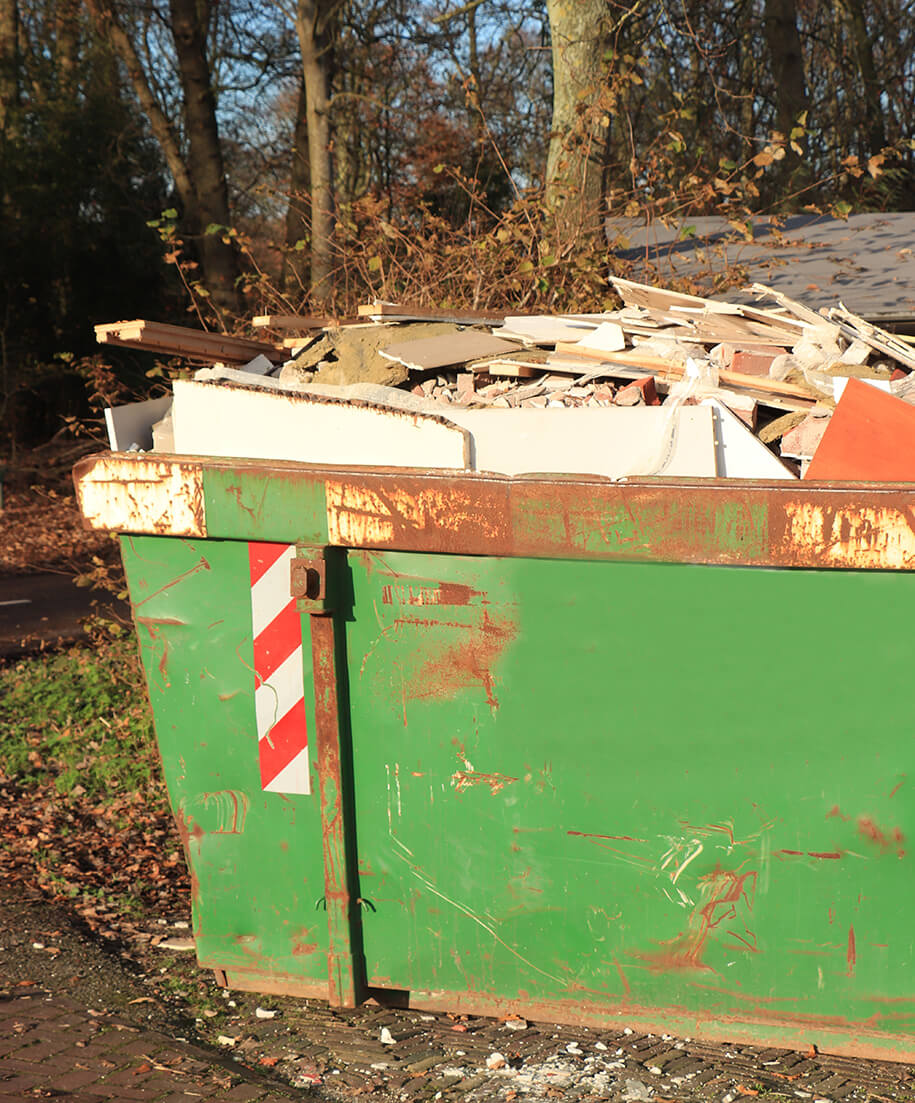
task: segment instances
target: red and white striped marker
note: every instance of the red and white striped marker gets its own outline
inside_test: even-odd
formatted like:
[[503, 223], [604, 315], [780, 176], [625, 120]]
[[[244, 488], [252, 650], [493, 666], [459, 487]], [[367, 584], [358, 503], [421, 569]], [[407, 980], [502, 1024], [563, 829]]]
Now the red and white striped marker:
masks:
[[290, 564], [295, 555], [295, 545], [250, 542], [249, 549], [255, 680], [255, 705], [262, 790], [290, 794], [310, 794], [309, 761], [304, 692], [302, 623], [295, 601], [290, 594]]

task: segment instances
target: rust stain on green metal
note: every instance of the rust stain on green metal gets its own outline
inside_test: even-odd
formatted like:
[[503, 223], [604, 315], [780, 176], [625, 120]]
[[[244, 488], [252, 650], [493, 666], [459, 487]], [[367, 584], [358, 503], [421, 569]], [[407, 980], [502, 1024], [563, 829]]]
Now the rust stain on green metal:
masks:
[[566, 488], [519, 486], [513, 496], [517, 552], [530, 555], [535, 547], [554, 547], [557, 554], [579, 553], [628, 558], [714, 560], [720, 557], [730, 559], [736, 554], [756, 559], [765, 554], [768, 543], [768, 509], [766, 501], [740, 497], [711, 499], [687, 494], [658, 496], [621, 489], [584, 500], [573, 483]]
[[[405, 574], [387, 578], [373, 607], [376, 632], [363, 653], [358, 676], [370, 686], [370, 693], [386, 700], [402, 713], [404, 723], [408, 722], [408, 703], [430, 698], [452, 699], [469, 688], [491, 709], [499, 708], [498, 687], [494, 671], [500, 655], [517, 636], [516, 610], [494, 606], [472, 580], [459, 583], [427, 576]], [[371, 554], [362, 556], [362, 562], [371, 572], [373, 561]], [[384, 663], [377, 662], [376, 651], [385, 656]]]

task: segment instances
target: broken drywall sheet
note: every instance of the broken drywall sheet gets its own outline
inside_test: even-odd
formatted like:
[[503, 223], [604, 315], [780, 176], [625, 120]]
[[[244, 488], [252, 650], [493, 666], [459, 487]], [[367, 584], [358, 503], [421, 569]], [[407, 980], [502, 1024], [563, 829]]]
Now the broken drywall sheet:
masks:
[[577, 343], [581, 351], [610, 353], [622, 350], [627, 346], [622, 326], [612, 322], [604, 322], [585, 335]]
[[698, 407], [666, 411], [661, 407], [631, 407], [585, 408], [537, 408], [466, 410], [449, 409], [448, 418], [470, 431], [472, 438], [472, 464], [475, 470], [505, 474], [556, 473], [600, 475], [615, 479], [637, 474], [651, 474], [709, 478], [717, 474], [711, 409]]
[[796, 475], [785, 466], [747, 427], [744, 422], [717, 399], [707, 398], [701, 404], [713, 411], [717, 476], [738, 479], [797, 479]]
[[596, 328], [597, 322], [581, 318], [569, 318], [558, 316], [528, 315], [507, 316], [502, 327], [493, 331], [493, 335], [501, 338], [519, 341], [526, 345], [554, 346], [557, 341], [576, 341]]
[[325, 465], [466, 469], [470, 452], [468, 432], [440, 416], [319, 396], [194, 381], [175, 381], [173, 414], [174, 444], [177, 453], [273, 460], [285, 460]]
[[153, 448], [153, 425], [160, 421], [166, 415], [172, 404], [171, 394], [160, 398], [105, 409], [105, 420], [111, 450], [117, 452], [133, 450], [149, 450]]
[[520, 345], [483, 332], [468, 330], [451, 334], [392, 344], [379, 350], [382, 358], [403, 364], [411, 370], [425, 371], [448, 367], [491, 356], [503, 356], [521, 349]]

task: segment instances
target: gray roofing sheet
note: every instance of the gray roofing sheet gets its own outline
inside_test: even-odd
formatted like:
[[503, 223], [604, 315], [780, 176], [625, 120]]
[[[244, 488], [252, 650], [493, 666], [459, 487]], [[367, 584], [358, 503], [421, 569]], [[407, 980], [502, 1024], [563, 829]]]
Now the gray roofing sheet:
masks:
[[[694, 218], [669, 226], [623, 219], [611, 219], [606, 226], [614, 253], [635, 263], [629, 278], [661, 285], [676, 277], [694, 278], [707, 294], [726, 267], [738, 265], [746, 275], [743, 284], [764, 283], [816, 309], [842, 302], [849, 310], [872, 319], [915, 318], [915, 212], [854, 214], [845, 221], [825, 215], [801, 214], [774, 220], [759, 218], [753, 222], [753, 240], [748, 240], [722, 218]], [[748, 302], [754, 299], [735, 290], [711, 297]]]

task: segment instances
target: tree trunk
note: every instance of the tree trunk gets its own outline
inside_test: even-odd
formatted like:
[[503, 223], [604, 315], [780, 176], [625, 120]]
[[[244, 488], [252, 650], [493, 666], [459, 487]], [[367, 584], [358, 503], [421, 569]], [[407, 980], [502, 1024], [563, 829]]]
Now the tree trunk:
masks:
[[139, 56], [130, 37], [103, 0], [86, 0], [87, 6], [100, 34], [109, 40], [123, 62], [134, 91], [146, 117], [153, 135], [161, 149], [189, 224], [197, 225], [198, 219], [194, 188], [180, 149], [173, 125], [162, 110], [153, 92]]
[[[788, 140], [793, 129], [799, 125], [799, 118], [809, 109], [809, 99], [804, 70], [804, 58], [798, 26], [796, 0], [765, 0], [763, 27], [775, 88], [776, 102], [776, 129]], [[798, 188], [808, 174], [804, 158], [788, 146], [778, 174], [782, 182], [781, 191], [786, 186], [790, 191]], [[797, 142], [802, 148], [806, 148], [806, 142]]]
[[78, 90], [79, 55], [80, 41], [80, 0], [58, 0], [56, 14], [56, 58], [57, 80], [59, 93], [73, 104]]
[[801, 116], [808, 108], [809, 103], [804, 71], [804, 61], [797, 21], [797, 10], [795, 0], [765, 0], [763, 25], [776, 91], [776, 128], [787, 138]]
[[237, 253], [233, 246], [224, 242], [222, 233], [206, 233], [209, 225], [228, 226], [230, 221], [228, 189], [218, 131], [215, 100], [206, 48], [207, 28], [204, 7], [193, 0], [170, 0], [172, 29], [184, 99], [184, 113], [187, 143], [187, 166], [196, 199], [201, 260], [206, 284], [217, 306], [235, 312], [242, 302], [237, 287], [239, 268]]
[[877, 73], [873, 50], [873, 43], [868, 33], [862, 0], [843, 0], [843, 7], [852, 41], [854, 53], [864, 92], [866, 139], [867, 147], [859, 151], [865, 156], [878, 154], [887, 144], [881, 99], [881, 82]]
[[329, 95], [333, 43], [331, 23], [337, 7], [337, 0], [297, 0], [296, 29], [301, 53], [306, 106], [305, 116], [307, 131], [311, 205], [311, 293], [316, 304], [326, 303], [333, 295], [333, 240], [335, 224], [335, 206]]
[[600, 126], [598, 106], [601, 90], [607, 83], [606, 51], [609, 44], [609, 0], [546, 0], [550, 26], [554, 84], [552, 122], [546, 173], [546, 198], [558, 221], [568, 229], [578, 228], [588, 233], [600, 232], [602, 199], [604, 194], [609, 128]]
[[307, 274], [306, 255], [304, 244], [307, 239], [309, 203], [307, 197], [309, 189], [309, 158], [305, 92], [304, 83], [300, 81], [296, 113], [289, 194], [285, 225], [285, 251], [283, 261], [282, 280], [283, 292], [287, 297], [301, 295], [306, 289]]
[[19, 75], [18, 40], [19, 26], [17, 0], [0, 0], [0, 137], [12, 136], [13, 118], [19, 99]]

